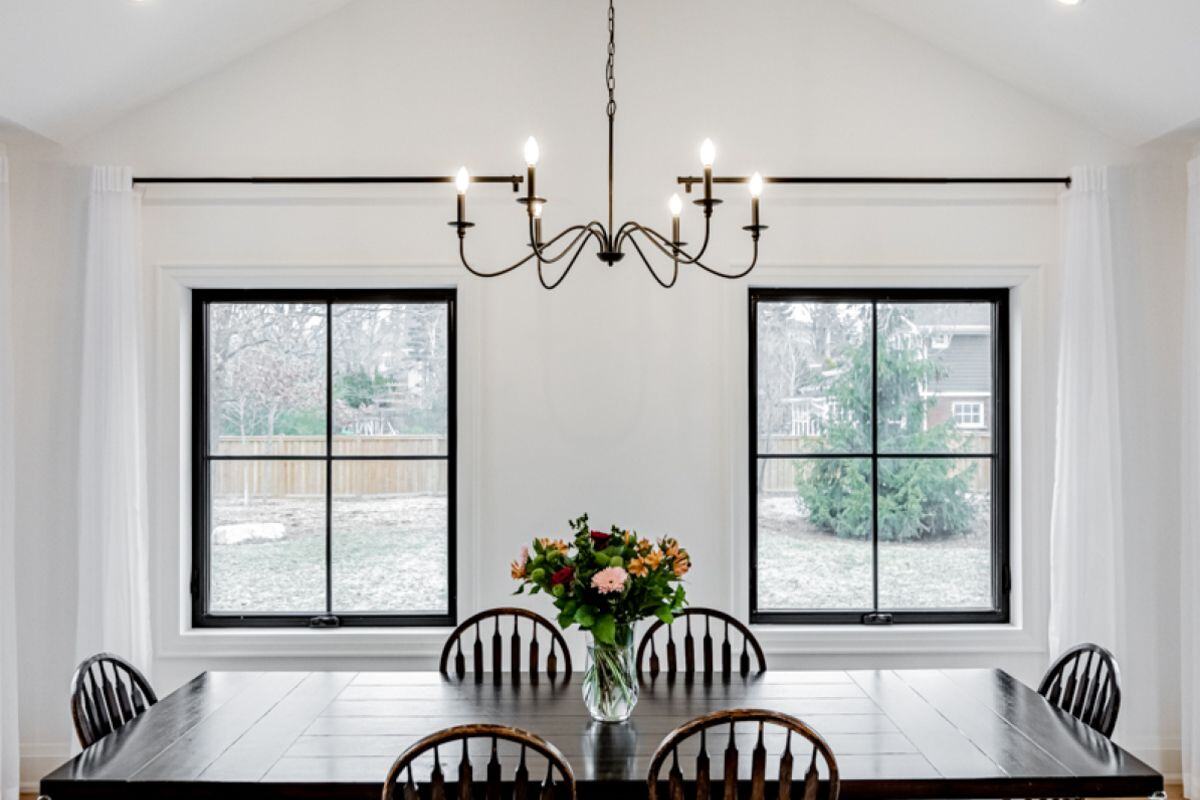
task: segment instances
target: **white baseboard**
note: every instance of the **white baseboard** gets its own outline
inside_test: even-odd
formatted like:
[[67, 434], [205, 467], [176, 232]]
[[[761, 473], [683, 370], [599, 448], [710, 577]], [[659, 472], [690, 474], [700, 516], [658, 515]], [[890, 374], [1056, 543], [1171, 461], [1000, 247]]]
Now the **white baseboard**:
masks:
[[58, 743], [21, 743], [20, 748], [20, 792], [37, 794], [41, 778], [71, 758], [71, 747], [68, 741]]

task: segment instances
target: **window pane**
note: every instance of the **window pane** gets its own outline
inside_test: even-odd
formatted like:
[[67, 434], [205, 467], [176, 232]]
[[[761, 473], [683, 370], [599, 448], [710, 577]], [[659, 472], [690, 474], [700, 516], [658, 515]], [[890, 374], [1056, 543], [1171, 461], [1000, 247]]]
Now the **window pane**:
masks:
[[209, 608], [214, 613], [280, 613], [293, 612], [324, 613], [325, 606], [325, 464], [321, 461], [238, 461], [211, 461], [210, 595]]
[[879, 601], [882, 609], [992, 609], [991, 463], [989, 459], [881, 458], [879, 462]]
[[326, 325], [324, 305], [303, 303], [211, 303], [209, 307], [209, 340], [208, 344], [210, 451], [217, 454], [271, 455], [307, 455], [324, 453], [326, 429], [325, 403]]
[[870, 459], [760, 459], [757, 538], [758, 609], [767, 610], [872, 609], [871, 474]]
[[442, 303], [378, 303], [333, 306], [334, 419], [334, 450], [336, 454], [379, 455], [442, 454], [447, 453], [448, 407], [448, 306]]
[[905, 453], [989, 453], [992, 446], [992, 306], [987, 303], [926, 303], [878, 304], [878, 363], [879, 441], [880, 452]]
[[812, 452], [869, 453], [871, 448], [871, 304], [806, 301], [802, 302], [760, 302], [757, 306], [757, 420], [759, 453], [808, 453]]
[[335, 462], [332, 511], [333, 605], [335, 612], [447, 613], [448, 607], [448, 545], [447, 462], [443, 460], [422, 461], [363, 461]]

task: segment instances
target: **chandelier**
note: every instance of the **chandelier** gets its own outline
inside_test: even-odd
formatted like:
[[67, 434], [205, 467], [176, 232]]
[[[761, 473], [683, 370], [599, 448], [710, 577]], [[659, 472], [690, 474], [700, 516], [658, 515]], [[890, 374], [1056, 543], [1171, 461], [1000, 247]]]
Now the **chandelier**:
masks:
[[[548, 239], [542, 236], [542, 215], [547, 199], [536, 195], [536, 167], [539, 157], [539, 147], [532, 135], [526, 142], [523, 152], [527, 166], [526, 193], [516, 201], [526, 206], [530, 254], [510, 265], [493, 271], [480, 270], [472, 266], [466, 255], [465, 243], [467, 232], [474, 224], [466, 219], [466, 194], [472, 180], [466, 168], [461, 168], [456, 175], [457, 213], [455, 221], [448, 223], [458, 231], [460, 260], [468, 271], [479, 277], [496, 277], [509, 273], [534, 260], [539, 280], [545, 289], [554, 289], [564, 280], [589, 244], [595, 244], [599, 260], [611, 266], [624, 259], [626, 246], [630, 247], [656, 281], [665, 288], [671, 288], [678, 278], [680, 267], [693, 265], [720, 278], [736, 279], [747, 275], [757, 264], [759, 234], [768, 227], [759, 223], [759, 200], [763, 186], [762, 176], [757, 171], [749, 181], [750, 205], [750, 224], [743, 226], [753, 241], [750, 265], [739, 271], [724, 272], [701, 261], [709, 245], [711, 220], [715, 206], [723, 202], [712, 195], [715, 147], [709, 138], [699, 148], [703, 169], [703, 197], [693, 202], [702, 209], [704, 220], [704, 239], [694, 252], [687, 250], [680, 236], [683, 203], [677, 193], [670, 198], [671, 232], [669, 237], [633, 219], [614, 228], [614, 128], [617, 105], [615, 99], [615, 11], [611, 0], [608, 10], [608, 43], [606, 68], [608, 143], [608, 189], [607, 224], [597, 220], [569, 226]], [[669, 278], [654, 268], [646, 251], [653, 255], [656, 250], [671, 263]], [[546, 280], [544, 267], [566, 260], [566, 266], [554, 281]]]

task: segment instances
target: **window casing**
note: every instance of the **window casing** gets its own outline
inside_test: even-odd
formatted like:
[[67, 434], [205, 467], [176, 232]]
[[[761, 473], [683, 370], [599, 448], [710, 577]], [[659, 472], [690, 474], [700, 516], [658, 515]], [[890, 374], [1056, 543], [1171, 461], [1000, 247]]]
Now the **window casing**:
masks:
[[[193, 627], [264, 627], [447, 626], [456, 622], [456, 292], [452, 289], [315, 290], [196, 290], [192, 291], [192, 566], [190, 587]], [[223, 421], [213, 402], [212, 309], [297, 309], [308, 317], [291, 327], [311, 343], [310, 351], [283, 361], [266, 358], [244, 373], [225, 376], [229, 383], [276, 386], [294, 400], [297, 394], [320, 408], [292, 414], [321, 431], [309, 437], [251, 437], [265, 452], [232, 453], [218, 432]], [[225, 532], [250, 538], [233, 548], [267, 547], [297, 518], [324, 538], [306, 547], [317, 555], [300, 564], [267, 565], [263, 583], [309, 582], [307, 600], [292, 607], [235, 608], [228, 592], [214, 592], [214, 531], [224, 520], [214, 510], [214, 491], [221, 490], [220, 470], [233, 468], [244, 486], [243, 506], [258, 495], [265, 473], [286, 497], [285, 524], [235, 521]], [[425, 351], [406, 340], [379, 363], [374, 353], [359, 359], [369, 369], [347, 373], [353, 342], [355, 319], [386, 318], [408, 312], [420, 317], [412, 326], [426, 332]], [[371, 539], [425, 531], [435, 534], [419, 538], [426, 545], [418, 574], [395, 569], [382, 557], [376, 575], [368, 571], [376, 555], [391, 556], [388, 540], [376, 545]], [[432, 586], [415, 608], [403, 607], [389, 586]], [[306, 359], [320, 364], [320, 386], [288, 365]], [[402, 400], [424, 391], [435, 399], [430, 408], [402, 409]], [[429, 427], [437, 434], [409, 436], [396, 419]], [[412, 498], [424, 516], [414, 531]], [[257, 396], [265, 405], [272, 403], [271, 390], [259, 390]], [[364, 544], [383, 549], [361, 556]], [[404, 361], [403, 369], [394, 370], [397, 357]], [[370, 371], [373, 381], [358, 373]]]
[[[752, 622], [794, 624], [1005, 623], [1010, 616], [1008, 429], [1008, 290], [999, 289], [895, 289], [891, 290], [756, 288], [749, 291], [749, 585]], [[823, 358], [794, 357], [795, 347], [772, 347], [780, 316], [803, 317], [800, 306], [857, 319], [863, 332], [853, 367], [828, 356], [829, 332], [808, 337], [815, 347], [827, 349]], [[972, 511], [970, 524], [941, 523], [940, 534], [924, 540], [904, 541], [941, 507]], [[826, 407], [812, 438], [794, 424], [780, 428], [781, 408], [799, 403], [806, 409]], [[908, 406], [885, 400], [896, 374], [912, 375]], [[950, 400], [962, 387], [954, 384], [987, 379], [979, 400]], [[896, 525], [913, 503], [913, 483], [926, 486], [924, 503], [912, 517], [918, 524]], [[828, 499], [848, 485], [847, 474], [858, 479], [856, 502]], [[845, 510], [854, 507], [860, 523], [847, 532], [840, 529]], [[932, 317], [949, 315], [962, 335], [944, 338], [945, 320]], [[862, 372], [859, 390], [847, 393], [844, 388], [855, 368]], [[787, 376], [779, 377], [780, 350], [789, 350]], [[856, 430], [845, 421], [858, 412], [870, 419]], [[969, 576], [957, 585], [938, 586], [945, 575]], [[823, 583], [834, 591], [779, 589]], [[914, 448], [904, 447], [903, 431], [917, 431]], [[954, 360], [974, 359], [966, 368], [954, 369]], [[962, 430], [956, 410], [973, 423]], [[834, 444], [848, 429], [858, 435]], [[793, 374], [808, 369], [808, 377], [797, 382]], [[865, 397], [869, 411], [852, 408]], [[900, 577], [915, 568], [917, 579]]]

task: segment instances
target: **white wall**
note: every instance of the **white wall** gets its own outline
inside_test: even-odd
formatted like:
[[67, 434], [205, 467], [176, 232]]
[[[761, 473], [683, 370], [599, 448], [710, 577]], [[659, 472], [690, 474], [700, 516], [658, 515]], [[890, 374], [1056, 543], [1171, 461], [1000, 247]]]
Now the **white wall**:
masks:
[[[730, 283], [689, 273], [668, 293], [627, 260], [612, 271], [586, 256], [560, 290], [547, 295], [529, 273], [485, 284], [455, 271], [449, 190], [214, 190], [159, 188], [146, 193], [145, 246], [157, 340], [154, 471], [167, 477], [154, 494], [158, 683], [170, 689], [204, 668], [429, 666], [437, 635], [291, 637], [288, 657], [246, 654], [255, 647], [223, 637], [179, 636], [175, 550], [188, 534], [180, 520], [178, 330], [173, 311], [179, 284], [231, 280], [257, 283], [455, 281], [463, 293], [464, 418], [464, 612], [508, 600], [507, 561], [522, 541], [588, 509], [595, 518], [678, 535], [694, 552], [693, 600], [745, 611], [745, 296], [747, 284], [1020, 283], [1020, 605], [1021, 631], [765, 631], [774, 666], [997, 665], [1031, 681], [1044, 667], [1045, 560], [1049, 496], [1058, 212], [1054, 189], [784, 189], [772, 186], [764, 198], [764, 268], [749, 281]], [[18, 277], [21, 448], [22, 731], [31, 781], [67, 749], [66, 684], [73, 654], [74, 505], [83, 185], [78, 164], [126, 163], [139, 174], [450, 173], [462, 162], [479, 174], [520, 171], [520, 145], [531, 131], [543, 145], [539, 187], [549, 198], [547, 228], [603, 211], [603, 8], [538, 0], [507, 3], [361, 0], [323, 21], [133, 114], [63, 153], [16, 154], [13, 178]], [[1080, 124], [867, 15], [817, 0], [733, 3], [661, 0], [618, 8], [618, 215], [663, 223], [675, 175], [696, 172], [696, 144], [709, 134], [719, 145], [718, 172], [785, 174], [1064, 174], [1072, 164], [1142, 160]], [[1138, 226], [1120, 266], [1124, 428], [1132, 610], [1154, 621], [1137, 627], [1123, 660], [1132, 685], [1118, 737], [1170, 772], [1178, 771], [1174, 567], [1178, 520], [1172, 419], [1177, 419], [1178, 252], [1160, 244], [1180, 206], [1177, 196], [1134, 180], [1136, 208], [1161, 227]], [[521, 252], [521, 214], [501, 186], [471, 190], [471, 251], [489, 265]], [[716, 261], [742, 257], [745, 202], [732, 189], [719, 213]]]

